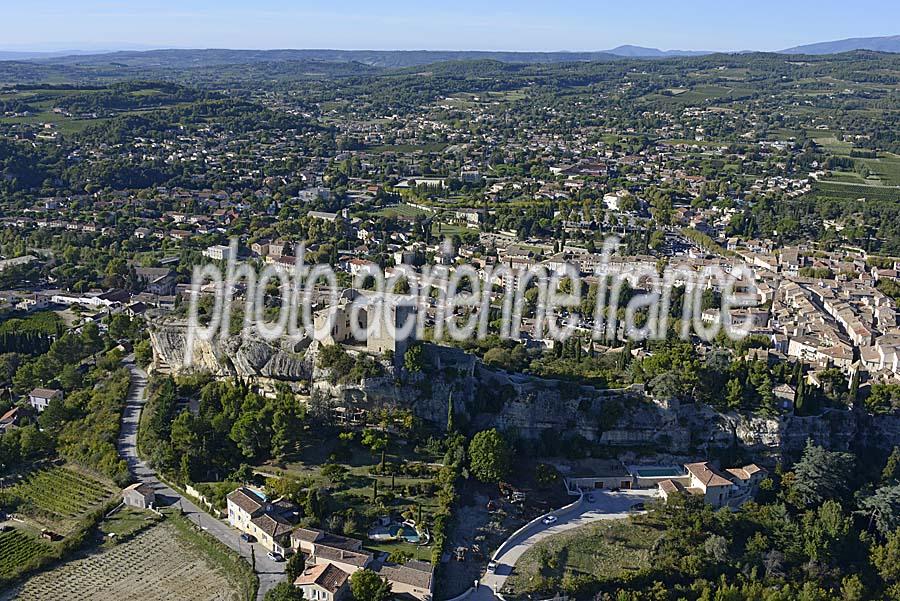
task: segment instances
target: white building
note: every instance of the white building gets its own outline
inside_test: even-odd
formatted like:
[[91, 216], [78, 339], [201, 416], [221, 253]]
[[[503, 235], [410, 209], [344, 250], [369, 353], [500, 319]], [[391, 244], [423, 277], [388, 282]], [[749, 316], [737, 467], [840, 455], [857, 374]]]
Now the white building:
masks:
[[203, 251], [202, 255], [213, 260], [220, 261], [227, 261], [238, 257], [233, 256], [231, 247], [223, 245], [215, 245], [209, 247]]
[[35, 388], [28, 394], [28, 401], [31, 406], [39, 412], [43, 412], [52, 400], [57, 399], [62, 399], [63, 395], [62, 391], [55, 389]]

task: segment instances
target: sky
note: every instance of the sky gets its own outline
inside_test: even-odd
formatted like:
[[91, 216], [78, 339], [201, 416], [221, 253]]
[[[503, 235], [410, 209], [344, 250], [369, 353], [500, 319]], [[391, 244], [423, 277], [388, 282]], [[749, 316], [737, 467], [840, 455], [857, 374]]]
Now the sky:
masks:
[[895, 0], [814, 1], [804, 0], [629, 0], [614, 2], [603, 0], [455, 0], [451, 2], [346, 0], [316, 1], [261, 0], [34, 0], [24, 1], [1, 0], [0, 9], [0, 49], [26, 51], [95, 50], [169, 48], [232, 48], [249, 49], [292, 48], [553, 51], [604, 50], [626, 43], [668, 49], [729, 51], [750, 50], [778, 50], [801, 44], [853, 37], [900, 34], [900, 3]]

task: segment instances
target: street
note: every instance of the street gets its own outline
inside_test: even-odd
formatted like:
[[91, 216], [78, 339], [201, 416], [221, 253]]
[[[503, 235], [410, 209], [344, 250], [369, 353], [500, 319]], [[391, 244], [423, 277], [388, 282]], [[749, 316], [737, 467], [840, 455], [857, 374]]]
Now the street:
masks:
[[241, 540], [239, 531], [232, 528], [226, 523], [212, 516], [176, 491], [160, 481], [153, 470], [137, 456], [137, 433], [142, 409], [146, 399], [147, 374], [133, 363], [133, 357], [127, 357], [125, 364], [131, 375], [131, 383], [123, 412], [118, 445], [119, 453], [127, 462], [136, 479], [152, 486], [155, 490], [158, 506], [171, 506], [180, 507], [186, 517], [215, 538], [251, 562], [251, 547], [255, 547], [256, 572], [259, 578], [259, 588], [257, 599], [262, 599], [267, 591], [273, 587], [284, 578], [285, 563], [281, 562], [274, 562], [267, 557], [265, 548], [257, 544], [251, 544]]

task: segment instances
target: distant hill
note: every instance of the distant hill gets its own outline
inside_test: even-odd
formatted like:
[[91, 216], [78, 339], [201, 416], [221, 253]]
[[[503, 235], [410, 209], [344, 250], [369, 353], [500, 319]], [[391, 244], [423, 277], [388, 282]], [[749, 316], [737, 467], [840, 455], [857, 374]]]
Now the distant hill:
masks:
[[254, 50], [211, 49], [168, 49], [144, 51], [123, 51], [110, 53], [37, 59], [33, 61], [72, 66], [105, 66], [112, 65], [145, 68], [159, 67], [182, 68], [281, 62], [288, 61], [358, 63], [369, 66], [390, 68], [411, 67], [450, 61], [492, 60], [508, 63], [551, 63], [581, 61], [621, 60], [621, 56], [600, 52], [505, 52], [483, 51], [385, 51], [314, 49]]
[[16, 60], [14, 61], [41, 58], [47, 58], [57, 56], [65, 56], [76, 53], [74, 52], [38, 52], [16, 51], [4, 51], [0, 50], [0, 60]]
[[663, 58], [685, 56], [700, 56], [714, 53], [707, 51], [696, 51], [674, 50], [663, 51], [659, 49], [630, 45], [622, 45], [604, 52], [617, 56], [632, 58]]
[[858, 50], [865, 50], [896, 53], [900, 53], [900, 35], [893, 36], [862, 38], [855, 38], [804, 45], [782, 50], [780, 53], [818, 55], [833, 54]]
[[[573, 52], [433, 51], [386, 51], [315, 49], [251, 50], [213, 49], [171, 49], [140, 51], [124, 51], [86, 55], [34, 57], [37, 61], [63, 65], [100, 66], [113, 64], [131, 67], [197, 67], [268, 62], [297, 61], [354, 62], [374, 67], [391, 68], [412, 67], [451, 61], [492, 60], [505, 63], [524, 64], [620, 60], [624, 58], [664, 58], [713, 54], [705, 51], [664, 50], [630, 45], [624, 45], [607, 51]], [[24, 60], [23, 56], [15, 60]]]
[[[290, 63], [307, 63], [313, 70], [326, 69], [328, 64], [356, 65], [355, 69], [377, 68], [411, 68], [443, 62], [484, 60], [512, 64], [545, 64], [594, 61], [647, 60], [710, 55], [714, 52], [690, 50], [668, 50], [632, 45], [624, 45], [604, 51], [576, 52], [433, 51], [305, 49], [247, 50], [233, 49], [181, 49], [129, 50], [99, 53], [76, 52], [66, 53], [14, 52], [0, 51], [0, 61], [26, 61], [34, 66], [83, 69], [106, 72], [112, 69], [120, 71], [131, 69], [205, 69], [233, 65], [254, 65]], [[780, 51], [793, 54], [829, 54], [860, 50], [900, 52], [900, 36], [875, 38], [858, 38], [800, 46]]]

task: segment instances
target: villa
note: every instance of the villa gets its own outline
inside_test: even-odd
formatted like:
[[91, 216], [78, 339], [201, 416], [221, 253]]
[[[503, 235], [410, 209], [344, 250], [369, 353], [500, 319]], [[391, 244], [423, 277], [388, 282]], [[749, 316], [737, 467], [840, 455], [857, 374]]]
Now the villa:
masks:
[[[566, 486], [570, 495], [577, 495], [590, 490], [607, 489], [657, 489], [663, 500], [676, 493], [684, 493], [702, 496], [712, 507], [737, 506], [750, 499], [768, 472], [754, 463], [742, 467], [719, 470], [708, 462], [685, 463], [682, 467], [672, 466], [650, 466], [642, 465], [626, 466], [620, 462], [604, 460], [591, 460], [578, 466], [581, 471], [565, 475]], [[563, 472], [572, 471], [569, 466], [559, 466]]]
[[686, 475], [662, 480], [657, 484], [662, 498], [667, 500], [673, 493], [685, 493], [704, 497], [705, 502], [716, 508], [728, 506], [737, 506], [750, 499], [757, 489], [759, 484], [768, 473], [765, 469], [753, 464], [738, 468], [731, 468], [721, 471], [712, 466], [707, 462], [685, 464]]
[[257, 538], [260, 543], [269, 551], [283, 555], [290, 549], [290, 534], [293, 528], [292, 519], [295, 512], [292, 504], [281, 501], [270, 502], [261, 494], [247, 487], [240, 487], [227, 496], [227, 510], [229, 524], [244, 532]]

